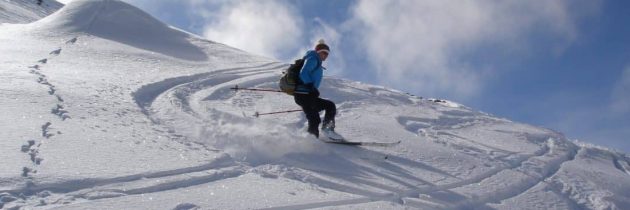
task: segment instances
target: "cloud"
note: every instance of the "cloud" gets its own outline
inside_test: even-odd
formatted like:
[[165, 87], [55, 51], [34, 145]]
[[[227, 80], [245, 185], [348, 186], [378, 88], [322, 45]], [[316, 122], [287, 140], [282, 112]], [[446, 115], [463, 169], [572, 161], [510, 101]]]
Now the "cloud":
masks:
[[455, 97], [468, 97], [473, 96], [481, 91], [486, 80], [486, 74], [493, 73], [479, 68], [472, 64], [475, 50], [490, 47], [507, 51], [526, 48], [529, 41], [532, 34], [541, 32], [555, 36], [559, 39], [554, 49], [558, 54], [577, 38], [575, 22], [576, 15], [572, 14], [569, 5], [573, 1], [546, 1], [542, 0], [528, 1], [457, 1], [359, 0], [352, 10], [353, 16], [348, 25], [354, 28], [353, 35], [360, 39], [359, 48], [364, 49], [367, 59], [374, 67], [381, 83], [393, 86], [411, 88], [428, 94], [442, 94]]
[[[509, 69], [496, 69], [502, 63], [508, 63], [503, 58], [518, 60], [528, 55], [535, 46], [546, 48], [534, 52], [549, 52], [550, 56], [561, 55], [579, 36], [576, 23], [579, 18], [597, 8], [600, 0], [570, 0], [547, 1], [543, 0], [498, 2], [488, 0], [464, 1], [359, 0], [349, 6], [347, 14], [339, 15], [339, 10], [335, 10], [325, 3], [297, 3], [285, 0], [249, 1], [217, 0], [213, 1], [199, 0], [168, 0], [157, 2], [146, 0], [127, 0], [149, 9], [162, 18], [185, 19], [188, 25], [179, 24], [214, 41], [227, 44], [257, 54], [282, 59], [300, 57], [318, 38], [326, 38], [334, 53], [326, 64], [332, 75], [342, 72], [347, 76], [430, 96], [463, 99], [471, 98], [484, 91], [484, 84], [489, 83], [500, 73], [509, 73]], [[316, 9], [324, 12], [308, 12]], [[185, 11], [167, 15], [173, 11]]]
[[611, 108], [614, 113], [621, 114], [626, 114], [630, 113], [630, 67], [628, 65], [622, 73], [621, 77], [615, 86], [612, 95], [612, 103]]
[[[331, 49], [331, 55], [323, 65], [326, 67], [329, 69], [325, 74], [329, 76], [331, 75], [340, 74], [345, 68], [345, 57], [343, 53], [339, 50], [342, 47], [340, 43], [343, 36], [334, 26], [327, 23], [320, 18], [313, 19], [314, 25], [308, 32], [309, 45], [307, 45], [298, 51], [296, 52], [298, 53], [295, 57], [299, 57], [304, 56], [305, 52], [314, 48], [316, 42], [320, 39], [324, 39], [326, 43]], [[329, 68], [327, 67], [333, 66], [335, 68]]]
[[[320, 18], [306, 15], [304, 11], [312, 8], [303, 4], [284, 0], [255, 1], [241, 0], [216, 0], [212, 1], [200, 0], [167, 0], [156, 2], [152, 0], [124, 0], [149, 11], [163, 20], [201, 35], [210, 40], [226, 44], [252, 53], [280, 59], [292, 59], [302, 56], [306, 50], [311, 49], [316, 40], [324, 38], [335, 51], [342, 36], [338, 31], [335, 25], [330, 24]], [[335, 66], [343, 65], [343, 58], [340, 53], [331, 58], [328, 63]]]
[[[219, 7], [218, 11], [207, 11], [202, 15], [207, 16], [211, 23], [205, 24], [204, 35], [206, 38], [245, 50], [254, 53], [271, 57], [281, 57], [283, 53], [286, 53], [286, 49], [293, 49], [302, 44], [301, 40], [303, 29], [299, 26], [303, 25], [303, 20], [292, 5], [273, 0], [275, 1], [231, 1], [221, 2], [216, 5]], [[201, 1], [196, 4], [204, 4]]]

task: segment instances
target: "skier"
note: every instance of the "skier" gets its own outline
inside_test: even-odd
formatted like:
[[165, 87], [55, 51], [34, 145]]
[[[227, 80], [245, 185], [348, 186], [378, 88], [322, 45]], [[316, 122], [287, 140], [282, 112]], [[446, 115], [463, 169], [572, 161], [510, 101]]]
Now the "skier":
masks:
[[320, 94], [318, 90], [322, 80], [324, 67], [322, 67], [322, 62], [326, 60], [330, 52], [329, 47], [322, 38], [317, 43], [314, 49], [306, 52], [304, 64], [300, 72], [299, 77], [301, 81], [297, 86], [295, 90], [294, 97], [295, 102], [300, 106], [305, 114], [308, 121], [308, 132], [318, 138], [319, 138], [319, 124], [321, 123], [320, 112], [325, 110], [325, 114], [324, 121], [322, 125], [322, 132], [324, 132], [326, 136], [334, 140], [341, 140], [340, 136], [334, 132], [335, 125], [336, 105], [331, 101], [320, 98]]

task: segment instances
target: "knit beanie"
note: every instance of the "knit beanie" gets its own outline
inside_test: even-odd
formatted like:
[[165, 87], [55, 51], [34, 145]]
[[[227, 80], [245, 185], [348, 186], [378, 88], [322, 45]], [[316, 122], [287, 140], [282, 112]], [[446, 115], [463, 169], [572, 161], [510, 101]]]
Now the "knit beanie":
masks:
[[319, 53], [319, 52], [323, 52], [330, 53], [330, 49], [328, 45], [325, 43], [324, 39], [319, 39], [321, 40], [318, 40], [316, 45], [315, 47], [315, 51]]

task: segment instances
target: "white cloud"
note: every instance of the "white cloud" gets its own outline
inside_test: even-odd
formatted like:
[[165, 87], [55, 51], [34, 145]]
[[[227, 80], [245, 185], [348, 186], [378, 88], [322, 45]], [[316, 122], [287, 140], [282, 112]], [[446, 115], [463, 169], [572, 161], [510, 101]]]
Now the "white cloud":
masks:
[[[313, 22], [305, 23], [305, 19], [298, 4], [283, 0], [256, 1], [244, 0], [215, 0], [211, 1], [201, 0], [165, 0], [157, 2], [150, 0], [124, 0], [151, 12], [163, 20], [167, 19], [171, 20], [184, 19], [188, 30], [202, 28], [199, 33], [207, 39], [226, 44], [250, 52], [266, 56], [282, 59], [287, 58], [292, 59], [302, 56], [307, 49], [311, 49], [316, 40], [324, 38], [334, 50], [339, 42], [341, 35], [334, 26], [327, 23], [319, 18], [306, 19]], [[343, 61], [339, 55], [331, 59], [331, 64], [340, 65]], [[183, 8], [183, 11], [173, 9], [176, 8]]]
[[623, 114], [630, 113], [630, 65], [623, 72], [619, 81], [615, 86], [612, 95], [612, 108], [613, 112]]
[[382, 84], [404, 87], [430, 94], [442, 94], [458, 97], [472, 97], [481, 90], [485, 81], [484, 71], [470, 66], [466, 60], [466, 52], [489, 45], [507, 50], [526, 48], [530, 34], [544, 32], [560, 38], [559, 45], [554, 49], [558, 54], [577, 37], [574, 20], [576, 16], [570, 13], [569, 4], [574, 2], [565, 0], [551, 1], [540, 0], [524, 1], [444, 1], [380, 0], [361, 0], [355, 6], [350, 24], [361, 40], [361, 47], [367, 55], [367, 60], [375, 67]]
[[[319, 18], [314, 18], [314, 27], [307, 32], [309, 37], [308, 38], [310, 42], [305, 45], [302, 44], [303, 48], [302, 48], [297, 51], [298, 55], [292, 56], [296, 58], [303, 56], [307, 50], [312, 50], [316, 44], [315, 43], [320, 39], [324, 39], [326, 43], [331, 49], [331, 55], [323, 65], [326, 67], [329, 69], [326, 73], [327, 76], [340, 74], [345, 68], [345, 57], [339, 49], [341, 48], [340, 43], [342, 38], [342, 34], [333, 26], [327, 23], [323, 20]], [[328, 67], [334, 66], [332, 68], [328, 68]]]
[[[550, 55], [560, 54], [579, 37], [575, 22], [580, 15], [589, 13], [588, 8], [597, 8], [600, 0], [561, 0], [499, 1], [483, 0], [467, 1], [359, 0], [349, 8], [350, 20], [340, 23], [336, 22], [328, 23], [321, 19], [305, 20], [301, 10], [310, 8], [296, 8], [300, 5], [284, 0], [252, 1], [217, 0], [164, 0], [159, 3], [149, 0], [126, 0], [148, 8], [157, 7], [168, 2], [176, 2], [188, 10], [179, 15], [188, 15], [196, 28], [203, 24], [203, 37], [268, 57], [285, 58], [301, 56], [306, 48], [312, 47], [311, 43], [320, 38], [325, 38], [331, 47], [334, 54], [327, 63], [331, 70], [342, 71], [352, 77], [377, 78], [380, 84], [394, 87], [429, 96], [466, 98], [478, 94], [496, 70], [491, 62], [481, 70], [473, 57], [478, 50], [494, 51], [498, 54], [508, 54], [510, 58], [526, 56], [529, 48], [537, 41], [531, 37], [551, 39], [554, 45], [549, 46]], [[354, 71], [362, 71], [361, 75], [349, 75]], [[157, 10], [164, 17], [165, 9]], [[361, 66], [360, 62], [370, 62]]]
[[219, 4], [220, 8], [218, 12], [206, 11], [205, 16], [212, 16], [212, 21], [205, 26], [204, 35], [206, 38], [245, 50], [254, 53], [271, 57], [281, 57], [281, 54], [286, 52], [286, 49], [295, 49], [295, 46], [302, 46], [301, 40], [303, 29], [299, 26], [303, 25], [302, 17], [296, 13], [297, 9], [293, 9], [291, 5], [282, 3], [274, 0], [275, 1], [237, 1], [223, 2]]

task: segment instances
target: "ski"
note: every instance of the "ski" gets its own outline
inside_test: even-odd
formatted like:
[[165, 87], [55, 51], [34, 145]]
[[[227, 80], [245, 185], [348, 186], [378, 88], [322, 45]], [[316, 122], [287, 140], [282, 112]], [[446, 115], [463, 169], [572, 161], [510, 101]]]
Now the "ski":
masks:
[[358, 146], [374, 146], [385, 147], [398, 145], [402, 141], [390, 142], [377, 142], [357, 141], [335, 140], [327, 139], [319, 139], [322, 141], [326, 143], [337, 144], [345, 145]]

